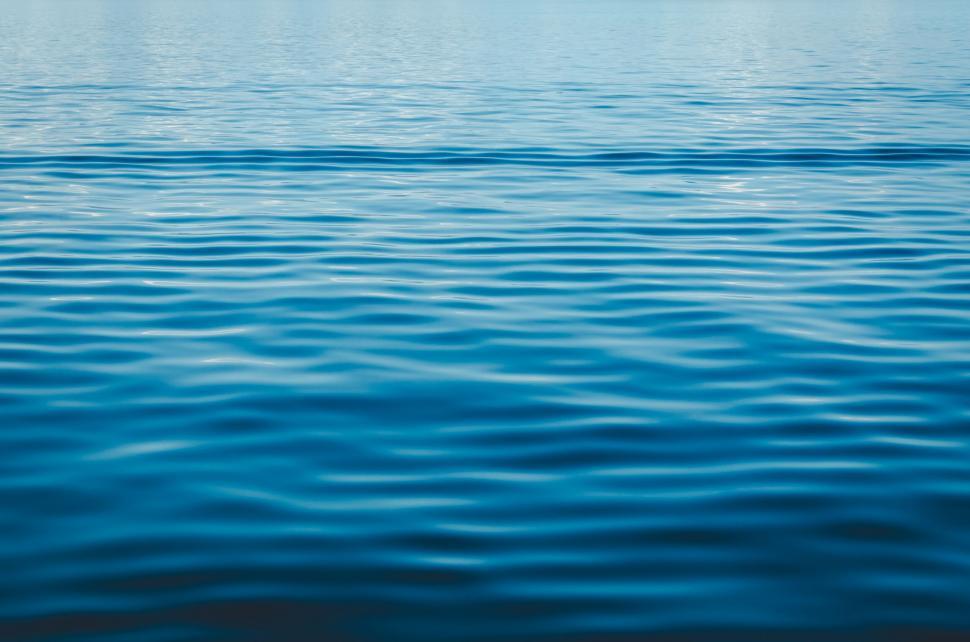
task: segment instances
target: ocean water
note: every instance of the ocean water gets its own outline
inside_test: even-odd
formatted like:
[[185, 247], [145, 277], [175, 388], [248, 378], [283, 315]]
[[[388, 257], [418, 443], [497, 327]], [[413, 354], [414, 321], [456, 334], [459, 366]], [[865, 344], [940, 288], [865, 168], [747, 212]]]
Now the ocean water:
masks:
[[965, 0], [0, 0], [0, 641], [255, 642], [970, 640], [970, 5]]

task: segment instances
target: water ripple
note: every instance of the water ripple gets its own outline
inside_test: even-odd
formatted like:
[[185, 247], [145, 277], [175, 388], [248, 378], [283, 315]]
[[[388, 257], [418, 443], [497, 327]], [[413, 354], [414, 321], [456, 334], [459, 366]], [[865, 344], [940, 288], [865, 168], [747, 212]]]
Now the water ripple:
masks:
[[[363, 168], [405, 170], [460, 166], [569, 168], [578, 169], [610, 168], [617, 170], [662, 170], [680, 172], [692, 169], [733, 169], [783, 167], [853, 168], [863, 166], [913, 166], [970, 161], [970, 147], [961, 145], [941, 146], [895, 145], [853, 149], [802, 148], [798, 149], [706, 149], [597, 151], [584, 153], [542, 148], [400, 150], [362, 147], [326, 149], [305, 148], [287, 149], [228, 149], [128, 151], [111, 155], [82, 154], [22, 155], [0, 154], [0, 171], [37, 168], [52, 176], [67, 178], [91, 175], [53, 170], [103, 170], [117, 176], [120, 169], [130, 168], [165, 171], [159, 178], [171, 178], [173, 171], [237, 169], [275, 171], [344, 171]], [[641, 192], [646, 197], [678, 197], [677, 193]]]
[[970, 303], [970, 153], [965, 2], [897, 3], [598, 1], [327, 3], [0, 1], [0, 569], [0, 641], [522, 642], [966, 640], [970, 634]]

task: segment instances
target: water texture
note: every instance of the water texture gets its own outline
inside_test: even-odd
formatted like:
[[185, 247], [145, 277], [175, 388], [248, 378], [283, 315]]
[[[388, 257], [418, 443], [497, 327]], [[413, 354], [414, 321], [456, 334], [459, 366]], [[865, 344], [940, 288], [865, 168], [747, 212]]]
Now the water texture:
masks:
[[453, 641], [970, 640], [970, 2], [943, 0], [236, 0], [0, 0], [0, 638], [6, 642], [306, 641], [339, 642]]

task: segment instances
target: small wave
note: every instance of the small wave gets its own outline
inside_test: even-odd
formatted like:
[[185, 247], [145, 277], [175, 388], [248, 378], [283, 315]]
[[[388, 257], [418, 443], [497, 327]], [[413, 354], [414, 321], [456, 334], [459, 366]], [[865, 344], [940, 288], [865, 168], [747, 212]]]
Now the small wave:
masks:
[[839, 168], [866, 166], [908, 166], [970, 162], [970, 146], [893, 145], [856, 148], [813, 148], [681, 149], [669, 150], [561, 151], [538, 148], [454, 149], [400, 149], [369, 147], [266, 149], [147, 150], [104, 154], [0, 154], [0, 171], [33, 168], [50, 170], [177, 169], [222, 169], [316, 171], [353, 169], [491, 167], [599, 168], [617, 170], [644, 170], [737, 169], [768, 167]]

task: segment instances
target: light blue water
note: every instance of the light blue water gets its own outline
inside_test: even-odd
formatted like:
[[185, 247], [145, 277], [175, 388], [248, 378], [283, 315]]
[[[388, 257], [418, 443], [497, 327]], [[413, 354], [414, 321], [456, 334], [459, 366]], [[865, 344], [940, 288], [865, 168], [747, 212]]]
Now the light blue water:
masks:
[[399, 0], [0, 0], [0, 639], [6, 641], [452, 641], [965, 640], [970, 633], [970, 2], [940, 0]]

